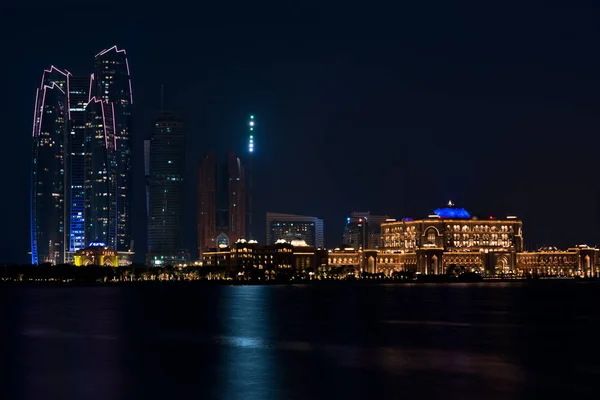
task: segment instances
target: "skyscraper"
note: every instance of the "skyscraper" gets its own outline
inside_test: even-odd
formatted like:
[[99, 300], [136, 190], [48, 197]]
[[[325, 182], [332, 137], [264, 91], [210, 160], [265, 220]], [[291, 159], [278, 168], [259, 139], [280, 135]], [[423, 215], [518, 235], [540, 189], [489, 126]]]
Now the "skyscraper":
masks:
[[197, 177], [197, 231], [198, 249], [200, 257], [204, 249], [216, 248], [216, 219], [217, 215], [216, 206], [216, 182], [217, 178], [215, 157], [214, 153], [209, 153], [199, 162]]
[[373, 215], [369, 212], [359, 212], [353, 211], [347, 220], [343, 236], [343, 244], [353, 247], [356, 249], [375, 249], [379, 247], [381, 228], [381, 224], [385, 222], [390, 217], [384, 216], [379, 216]]
[[85, 155], [86, 109], [89, 99], [90, 81], [91, 77], [83, 77], [71, 76], [69, 87], [69, 108], [70, 118], [69, 131], [67, 137], [66, 158], [65, 162], [66, 166], [65, 171], [67, 179], [66, 194], [66, 203], [69, 221], [66, 225], [68, 242], [68, 252], [73, 253], [85, 247], [85, 221], [84, 217], [85, 175], [84, 171]]
[[116, 146], [116, 124], [114, 116], [114, 105], [93, 97], [86, 106], [86, 133], [84, 173], [85, 177], [84, 191], [85, 217], [85, 243], [100, 242], [105, 244], [112, 249], [116, 249], [117, 243], [117, 184], [116, 173], [117, 169]]
[[197, 206], [198, 248], [200, 255], [207, 249], [214, 248], [220, 245], [229, 245], [244, 237], [245, 233], [245, 221], [246, 191], [244, 169], [240, 159], [233, 153], [229, 153], [226, 163], [219, 169], [213, 152], [204, 157], [199, 166], [197, 188], [198, 202]]
[[266, 219], [267, 227], [266, 236], [267, 244], [273, 244], [282, 239], [290, 242], [295, 239], [299, 238], [303, 240], [310, 246], [317, 247], [324, 247], [324, 236], [323, 219], [315, 217], [275, 213], [267, 212]]
[[32, 263], [57, 263], [67, 261], [69, 255], [92, 242], [101, 242], [121, 252], [131, 252], [130, 217], [131, 177], [131, 109], [132, 99], [129, 67], [125, 52], [114, 46], [96, 55], [94, 73], [87, 77], [74, 77], [70, 72], [53, 67], [44, 71], [41, 84], [36, 93], [33, 128], [33, 143], [31, 221], [31, 245]]
[[172, 264], [179, 261], [186, 261], [180, 259], [184, 253], [182, 235], [185, 158], [185, 123], [181, 115], [175, 112], [160, 111], [155, 119], [151, 139], [146, 141], [147, 190], [148, 222], [148, 262], [152, 264]]
[[98, 53], [95, 57], [95, 65], [93, 85], [95, 93], [89, 94], [105, 102], [112, 103], [115, 122], [115, 134], [116, 184], [117, 207], [116, 216], [116, 250], [123, 252], [131, 251], [132, 242], [131, 233], [131, 219], [132, 151], [132, 115], [131, 110], [133, 102], [129, 64], [126, 55], [126, 51], [115, 46]]
[[65, 151], [65, 143], [69, 121], [68, 92], [70, 73], [56, 68], [52, 66], [49, 70], [44, 70], [40, 86], [36, 91], [33, 127], [33, 144], [31, 208], [31, 256], [32, 264], [45, 263], [59, 263], [65, 260], [65, 165], [64, 161]]

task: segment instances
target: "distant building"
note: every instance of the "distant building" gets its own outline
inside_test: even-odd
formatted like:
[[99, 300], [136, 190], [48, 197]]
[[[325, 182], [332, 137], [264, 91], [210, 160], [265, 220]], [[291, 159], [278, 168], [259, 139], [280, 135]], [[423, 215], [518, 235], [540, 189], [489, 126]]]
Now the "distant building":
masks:
[[64, 174], [65, 162], [65, 144], [69, 122], [67, 93], [69, 73], [53, 67], [43, 73], [41, 83], [36, 92], [32, 138], [33, 142], [31, 189], [31, 244], [32, 264], [51, 263], [55, 264], [64, 262], [66, 246], [65, 233], [65, 178]]
[[[130, 68], [125, 50], [114, 46], [99, 53], [95, 56], [95, 68], [91, 84], [92, 90], [91, 97], [110, 105], [113, 121], [106, 120], [106, 125], [112, 125], [113, 135], [112, 133], [113, 144], [107, 144], [108, 153], [114, 152], [114, 156], [109, 153], [109, 157], [115, 160], [115, 165], [107, 167], [115, 170], [114, 174], [107, 178], [115, 181], [114, 186], [116, 190], [116, 213], [111, 212], [111, 218], [117, 218], [114, 224], [116, 228], [116, 250], [121, 253], [133, 252], [133, 242], [131, 234], [131, 223], [132, 175], [133, 171], [132, 160], [132, 117], [133, 99]], [[107, 143], [110, 135], [107, 131], [105, 138]], [[109, 107], [105, 107], [107, 112]]]
[[513, 216], [502, 219], [478, 219], [470, 215], [465, 209], [457, 207], [451, 202], [447, 206], [437, 209], [425, 219], [415, 220], [408, 218], [399, 221], [382, 224], [381, 244], [378, 252], [377, 266], [378, 272], [410, 271], [422, 274], [446, 274], [457, 268], [462, 271], [475, 271], [492, 274], [515, 272], [516, 254], [523, 251], [523, 243], [522, 222]]
[[183, 248], [183, 217], [186, 125], [183, 118], [179, 113], [171, 111], [160, 111], [154, 121], [152, 136], [145, 144], [147, 191], [148, 250], [147, 255], [147, 261], [149, 265], [176, 264], [186, 260], [182, 260], [187, 252]]
[[600, 270], [600, 250], [596, 248], [592, 248], [586, 245], [580, 245], [566, 250], [560, 250], [555, 247], [544, 247], [532, 252], [522, 252], [517, 254], [516, 261], [516, 266], [514, 272], [517, 275], [558, 276], [565, 277], [577, 276], [584, 277], [597, 277]]
[[88, 266], [95, 265], [100, 266], [115, 267], [119, 267], [119, 257], [117, 252], [113, 249], [108, 248], [105, 243], [99, 243], [90, 243], [88, 247], [77, 251], [74, 256], [74, 262], [75, 266]]
[[85, 247], [85, 154], [86, 132], [86, 109], [89, 99], [90, 77], [71, 76], [69, 84], [70, 116], [70, 125], [67, 148], [69, 154], [65, 161], [66, 165], [65, 171], [67, 184], [66, 204], [70, 206], [66, 234], [68, 241], [68, 247], [67, 251], [71, 254]]
[[267, 244], [274, 244], [279, 240], [283, 240], [290, 242], [295, 239], [299, 238], [303, 240], [310, 246], [320, 248], [324, 248], [324, 234], [323, 219], [315, 217], [289, 214], [274, 213], [268, 212], [266, 216], [267, 231]]
[[225, 246], [206, 250], [202, 256], [202, 264], [207, 267], [220, 267], [240, 275], [250, 274], [255, 270], [262, 270], [268, 274], [275, 274], [279, 271], [284, 270], [299, 272], [309, 269], [316, 271], [327, 264], [327, 251], [314, 248], [302, 240], [294, 240], [290, 243], [280, 240], [277, 243], [263, 246], [259, 245], [255, 240], [246, 241], [245, 239], [240, 239], [229, 247]]
[[246, 190], [244, 168], [240, 159], [233, 153], [229, 153], [226, 163], [219, 168], [214, 153], [208, 153], [199, 164], [197, 187], [197, 216], [198, 250], [200, 255], [208, 249], [215, 248], [220, 245], [229, 246], [245, 236], [246, 202]]
[[31, 264], [72, 262], [75, 252], [94, 242], [101, 242], [118, 251], [125, 259], [132, 254], [133, 244], [130, 231], [132, 166], [131, 161], [132, 105], [131, 76], [125, 50], [113, 46], [97, 54], [94, 59], [94, 74], [76, 77], [68, 71], [52, 67], [44, 71], [36, 95], [33, 126], [33, 157], [31, 203]]
[[114, 109], [111, 103], [92, 98], [87, 105], [86, 110], [85, 173], [84, 197], [85, 231], [85, 243], [102, 242], [112, 249], [117, 249], [117, 225], [118, 217], [117, 202], [118, 197], [117, 190], [117, 154], [115, 145], [116, 141], [116, 128], [114, 114]]
[[373, 215], [369, 212], [358, 212], [354, 211], [347, 219], [343, 237], [343, 243], [344, 245], [358, 249], [374, 249], [379, 248], [379, 242], [381, 231], [381, 224], [388, 220], [389, 216], [379, 216]]

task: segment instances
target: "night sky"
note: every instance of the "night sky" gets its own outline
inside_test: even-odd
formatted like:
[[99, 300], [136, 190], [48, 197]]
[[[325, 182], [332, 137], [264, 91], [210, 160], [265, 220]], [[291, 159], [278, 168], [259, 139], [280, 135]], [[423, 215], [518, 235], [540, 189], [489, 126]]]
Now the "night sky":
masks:
[[149, 136], [153, 114], [160, 105], [160, 85], [165, 84], [165, 107], [183, 110], [188, 119], [187, 245], [195, 254], [195, 178], [197, 160], [206, 152], [214, 149], [223, 159], [229, 148], [245, 155], [246, 119], [251, 112], [257, 119], [254, 183], [255, 231], [263, 242], [266, 211], [323, 216], [327, 246], [340, 244], [346, 215], [354, 210], [397, 216], [424, 217], [450, 200], [481, 217], [515, 215], [523, 219], [526, 246], [600, 244], [598, 201], [597, 155], [600, 138], [600, 27], [598, 10], [587, 8], [557, 8], [502, 2], [503, 8], [473, 8], [473, 4], [447, 6], [445, 2], [430, 2], [422, 6], [379, 8], [345, 2], [328, 2], [313, 6], [308, 3], [280, 2], [270, 4], [232, 1], [224, 5], [184, 9], [167, 5], [155, 10], [124, 9], [92, 15], [93, 9], [80, 3], [72, 10], [51, 6], [1, 9], [0, 33], [3, 57], [0, 69], [4, 89], [0, 109], [5, 144], [0, 169], [5, 182], [0, 204], [4, 213], [0, 262], [25, 262], [29, 261], [31, 131], [35, 91], [44, 68], [55, 65], [76, 75], [92, 73], [94, 54], [115, 44], [127, 49], [132, 73], [135, 118], [134, 135], [135, 190], [134, 237], [138, 259], [143, 259], [146, 244], [143, 163], [143, 140]]

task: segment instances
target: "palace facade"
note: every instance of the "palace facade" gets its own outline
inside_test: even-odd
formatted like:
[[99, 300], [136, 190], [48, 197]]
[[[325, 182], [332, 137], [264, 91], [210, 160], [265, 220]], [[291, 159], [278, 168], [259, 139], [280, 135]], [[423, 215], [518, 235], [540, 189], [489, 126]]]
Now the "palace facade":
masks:
[[347, 245], [330, 250], [308, 246], [305, 241], [298, 239], [287, 242], [282, 239], [271, 245], [261, 246], [255, 241], [239, 240], [231, 246], [221, 246], [203, 253], [202, 265], [220, 267], [243, 276], [253, 270], [264, 270], [272, 274], [282, 271], [304, 272], [309, 271], [334, 273], [338, 276], [366, 273], [391, 275], [395, 273], [412, 273], [425, 275], [458, 274], [468, 272], [491, 276], [524, 276], [528, 275], [598, 277], [600, 269], [600, 250], [583, 244], [563, 251], [549, 246], [535, 251], [525, 251], [522, 221], [515, 217], [479, 219], [470, 215], [465, 209], [457, 207], [450, 202], [446, 207], [437, 209], [426, 218], [418, 220], [408, 219], [384, 222], [381, 226], [380, 246], [376, 249], [361, 249]]

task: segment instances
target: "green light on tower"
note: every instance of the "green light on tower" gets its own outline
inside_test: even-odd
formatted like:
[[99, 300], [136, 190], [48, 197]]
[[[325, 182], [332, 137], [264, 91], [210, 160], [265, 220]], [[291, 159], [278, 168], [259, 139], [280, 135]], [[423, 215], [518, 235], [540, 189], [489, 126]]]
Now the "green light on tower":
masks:
[[[249, 137], [248, 149], [249, 153], [253, 153], [254, 149], [254, 141], [252, 133]], [[253, 115], [250, 115], [250, 120], [248, 123], [250, 132], [252, 132], [254, 128], [255, 123]]]

